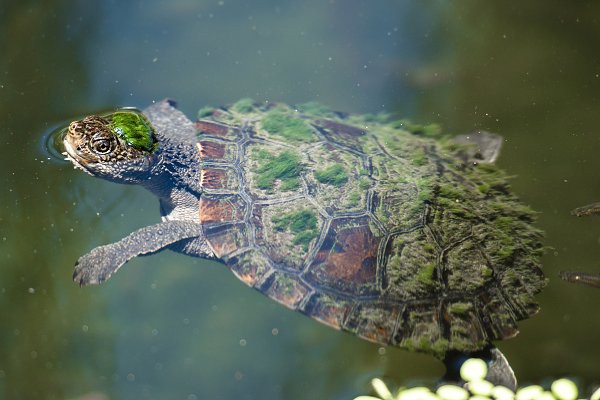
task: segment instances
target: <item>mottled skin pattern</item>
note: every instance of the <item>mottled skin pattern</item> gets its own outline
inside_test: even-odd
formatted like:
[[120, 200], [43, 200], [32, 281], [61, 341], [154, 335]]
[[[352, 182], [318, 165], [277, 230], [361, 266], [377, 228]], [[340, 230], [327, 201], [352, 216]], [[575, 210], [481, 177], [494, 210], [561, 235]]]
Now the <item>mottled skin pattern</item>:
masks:
[[123, 163], [78, 165], [89, 173], [124, 183], [141, 184], [160, 197], [162, 220], [173, 224], [179, 233], [164, 237], [159, 245], [146, 248], [139, 244], [117, 263], [106, 259], [111, 246], [128, 247], [123, 241], [94, 250], [79, 260], [74, 277], [80, 284], [99, 283], [116, 271], [128, 258], [156, 251], [161, 246], [195, 256], [221, 259], [240, 280], [282, 304], [330, 326], [350, 332], [371, 341], [442, 356], [450, 351], [472, 352], [483, 348], [493, 340], [515, 336], [517, 321], [537, 313], [538, 307], [532, 296], [546, 284], [538, 260], [542, 250], [539, 231], [531, 226], [533, 212], [519, 203], [509, 190], [504, 174], [491, 165], [477, 162], [477, 157], [486, 158], [469, 147], [441, 136], [431, 127], [421, 127], [402, 122], [380, 122], [375, 118], [335, 113], [315, 106], [296, 109], [283, 105], [258, 106], [245, 100], [232, 106], [205, 111], [195, 124], [174, 108], [172, 102], [160, 102], [143, 111], [154, 128], [158, 144], [157, 150], [133, 161], [134, 173]]

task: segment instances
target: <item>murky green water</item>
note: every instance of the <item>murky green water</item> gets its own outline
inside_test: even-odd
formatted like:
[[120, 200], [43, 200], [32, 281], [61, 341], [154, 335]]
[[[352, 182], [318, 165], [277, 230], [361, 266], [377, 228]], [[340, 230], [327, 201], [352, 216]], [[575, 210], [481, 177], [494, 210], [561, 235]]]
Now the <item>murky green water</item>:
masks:
[[70, 281], [74, 260], [92, 247], [118, 239], [134, 229], [158, 220], [158, 202], [141, 188], [118, 186], [75, 172], [70, 165], [47, 159], [41, 137], [49, 128], [72, 116], [120, 105], [143, 107], [163, 97], [175, 98], [191, 118], [202, 105], [228, 103], [243, 97], [291, 103], [318, 100], [333, 108], [353, 112], [394, 112], [420, 122], [437, 121], [456, 134], [479, 127], [504, 134], [507, 143], [499, 163], [514, 176], [513, 187], [523, 200], [540, 212], [539, 224], [547, 233], [547, 244], [554, 248], [543, 259], [550, 286], [540, 295], [541, 314], [520, 324], [521, 335], [499, 344], [523, 384], [566, 375], [578, 377], [584, 386], [600, 381], [600, 290], [569, 285], [557, 279], [558, 270], [568, 267], [591, 271], [600, 270], [599, 218], [577, 219], [567, 213], [571, 208], [600, 199], [600, 3], [593, 1], [560, 2], [534, 1], [524, 2], [358, 1], [139, 1], [135, 2], [31, 1], [3, 1], [0, 9], [0, 399], [64, 399], [99, 392], [111, 399], [347, 399], [368, 391], [368, 379], [379, 375], [398, 385], [436, 380], [444, 368], [431, 357], [375, 346], [291, 312], [243, 285], [219, 264], [167, 253], [132, 261], [114, 279], [99, 287], [78, 288]]

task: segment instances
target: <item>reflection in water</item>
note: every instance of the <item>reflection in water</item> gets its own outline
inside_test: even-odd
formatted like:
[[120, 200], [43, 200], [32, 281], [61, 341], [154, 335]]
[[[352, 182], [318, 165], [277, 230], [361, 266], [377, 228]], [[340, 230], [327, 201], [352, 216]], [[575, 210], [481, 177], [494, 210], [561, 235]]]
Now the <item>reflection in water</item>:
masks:
[[40, 151], [48, 156], [46, 160], [59, 161], [66, 161], [65, 156], [62, 154], [65, 150], [64, 146], [63, 141], [68, 125], [64, 123], [62, 123], [50, 129], [42, 135], [41, 139], [41, 147]]

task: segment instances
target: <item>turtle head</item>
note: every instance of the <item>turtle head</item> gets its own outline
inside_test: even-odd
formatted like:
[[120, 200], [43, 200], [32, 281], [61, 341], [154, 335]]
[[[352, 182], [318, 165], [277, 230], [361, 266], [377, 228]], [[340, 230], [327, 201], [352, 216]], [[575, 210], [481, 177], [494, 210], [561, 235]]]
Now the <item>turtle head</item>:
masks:
[[157, 147], [157, 143], [152, 126], [140, 111], [133, 109], [121, 109], [111, 113], [88, 116], [82, 119], [71, 122], [66, 130], [63, 141], [66, 157], [77, 167], [92, 175], [124, 183], [136, 183], [151, 166], [153, 152]]

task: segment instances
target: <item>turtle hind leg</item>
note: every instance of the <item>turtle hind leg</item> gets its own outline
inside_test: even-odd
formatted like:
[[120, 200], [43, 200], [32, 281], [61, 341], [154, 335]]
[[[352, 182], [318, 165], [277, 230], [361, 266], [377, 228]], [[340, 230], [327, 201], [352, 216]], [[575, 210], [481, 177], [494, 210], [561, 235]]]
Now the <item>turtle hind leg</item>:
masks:
[[[600, 273], [590, 273], [574, 271], [559, 271], [559, 277], [568, 282], [588, 285], [594, 287], [600, 287]], [[579, 217], [586, 216], [600, 215], [600, 202], [594, 203], [579, 207], [571, 211], [571, 215]]]
[[582, 284], [594, 287], [600, 288], [600, 273], [591, 273], [572, 271], [559, 271], [559, 277], [564, 280], [568, 282]]
[[455, 142], [460, 144], [469, 145], [469, 148], [463, 153], [462, 157], [465, 162], [476, 163], [494, 163], [499, 156], [503, 143], [503, 139], [500, 135], [484, 131], [475, 131], [468, 134], [459, 135], [453, 138]]
[[584, 216], [599, 215], [600, 215], [600, 202], [596, 202], [591, 204], [580, 207], [577, 208], [571, 211], [571, 214], [578, 217]]
[[446, 373], [442, 379], [445, 382], [456, 382], [465, 383], [460, 374], [460, 370], [465, 361], [471, 358], [479, 358], [485, 361], [488, 367], [487, 375], [485, 379], [495, 385], [501, 385], [515, 391], [517, 386], [517, 382], [516, 377], [506, 358], [501, 351], [491, 344], [485, 348], [476, 352], [468, 353], [455, 351], [451, 351], [446, 354], [443, 360], [446, 367]]

